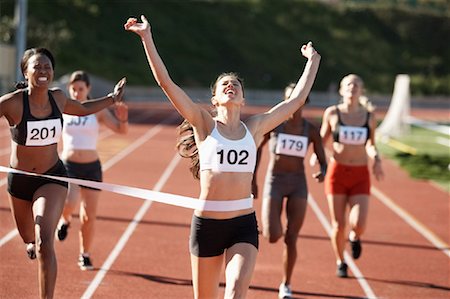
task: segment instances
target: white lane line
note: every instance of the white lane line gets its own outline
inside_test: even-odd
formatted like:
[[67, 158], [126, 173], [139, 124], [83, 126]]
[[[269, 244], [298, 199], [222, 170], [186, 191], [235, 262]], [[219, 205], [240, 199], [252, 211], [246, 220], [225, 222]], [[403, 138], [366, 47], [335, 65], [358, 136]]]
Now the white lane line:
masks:
[[153, 137], [157, 133], [162, 129], [162, 125], [170, 124], [178, 118], [178, 114], [174, 113], [172, 115], [151, 129], [145, 134], [138, 139], [129, 146], [120, 152], [112, 158], [103, 164], [102, 167], [106, 170], [108, 169], [124, 158], [143, 144]]
[[0, 247], [1, 247], [8, 242], [14, 238], [18, 235], [18, 230], [16, 229], [14, 229], [11, 231], [2, 238], [0, 240]]
[[[354, 262], [350, 255], [344, 250], [344, 258], [346, 262], [350, 268], [358, 282], [365, 293], [368, 299], [376, 299], [377, 297], [371, 288], [369, 284], [365, 279], [362, 273]], [[312, 209], [325, 230], [328, 236], [331, 237], [331, 225], [328, 221], [326, 216], [323, 213], [317, 203], [314, 199], [311, 194], [308, 194], [308, 204]]]
[[414, 217], [407, 212], [399, 206], [391, 199], [376, 188], [372, 186], [371, 189], [372, 194], [381, 202], [385, 205], [395, 213], [408, 224], [420, 234], [437, 248], [450, 258], [450, 247], [447, 243], [442, 240], [431, 231]]
[[[150, 208], [152, 201], [145, 201], [134, 217], [123, 234], [111, 253], [103, 264], [93, 280], [85, 292], [80, 298], [85, 299], [91, 298], [94, 293], [117, 258], [121, 252], [136, 228], [139, 223], [142, 219], [149, 208]], [[155, 186], [152, 190], [156, 191], [160, 191], [181, 159], [177, 152]]]

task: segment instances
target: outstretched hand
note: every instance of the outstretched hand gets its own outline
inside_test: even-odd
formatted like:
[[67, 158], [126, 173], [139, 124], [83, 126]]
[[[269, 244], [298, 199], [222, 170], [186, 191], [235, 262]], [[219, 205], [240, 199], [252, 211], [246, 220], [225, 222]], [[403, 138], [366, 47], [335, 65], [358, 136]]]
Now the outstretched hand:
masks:
[[301, 51], [302, 55], [308, 59], [310, 59], [314, 56], [316, 56], [320, 57], [320, 56], [316, 50], [315, 50], [311, 41], [301, 47]]
[[125, 89], [126, 81], [126, 77], [124, 77], [115, 85], [114, 90], [110, 95], [113, 97], [114, 102], [120, 102], [122, 101], [122, 97]]
[[150, 34], [150, 25], [148, 21], [144, 15], [141, 15], [141, 22], [140, 24], [136, 18], [129, 18], [125, 24], [124, 25], [125, 30], [134, 32], [140, 36], [141, 38], [147, 34]]

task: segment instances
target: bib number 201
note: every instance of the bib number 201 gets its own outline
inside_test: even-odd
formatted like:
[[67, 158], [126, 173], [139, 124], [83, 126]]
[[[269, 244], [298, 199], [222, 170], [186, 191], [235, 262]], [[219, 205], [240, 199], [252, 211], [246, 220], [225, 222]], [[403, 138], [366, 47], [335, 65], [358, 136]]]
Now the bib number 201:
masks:
[[239, 151], [238, 153], [237, 151], [232, 149], [227, 152], [226, 153], [223, 149], [217, 152], [219, 156], [219, 163], [222, 164], [227, 163], [233, 165], [237, 164], [242, 165], [247, 165], [248, 163], [248, 159], [249, 155], [248, 151], [244, 150]]
[[28, 146], [44, 146], [52, 144], [57, 143], [59, 138], [61, 134], [62, 128], [61, 124], [60, 119], [50, 119], [46, 120], [32, 121], [27, 121], [27, 131], [25, 145]]
[[38, 128], [33, 128], [31, 131], [31, 135], [30, 139], [33, 140], [41, 140], [46, 139], [50, 136], [48, 135], [51, 134], [50, 138], [54, 138], [56, 134], [56, 129], [57, 128], [53, 127], [49, 130], [48, 128], [44, 127], [39, 130]]

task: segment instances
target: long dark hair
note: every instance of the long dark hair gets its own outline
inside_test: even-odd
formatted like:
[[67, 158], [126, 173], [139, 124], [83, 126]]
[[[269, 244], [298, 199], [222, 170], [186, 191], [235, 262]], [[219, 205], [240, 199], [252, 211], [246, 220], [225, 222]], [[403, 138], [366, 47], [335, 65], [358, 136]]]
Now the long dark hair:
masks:
[[[28, 62], [31, 57], [38, 54], [45, 55], [50, 61], [52, 65], [52, 68], [54, 71], [55, 67], [55, 60], [53, 55], [48, 49], [44, 48], [30, 48], [25, 51], [22, 57], [21, 64], [20, 63], [21, 70], [23, 75], [25, 75], [25, 72], [28, 66]], [[27, 87], [28, 85], [26, 81], [20, 81], [15, 84], [16, 89], [22, 89]]]
[[180, 156], [184, 158], [190, 158], [191, 160], [190, 166], [189, 168], [192, 174], [195, 179], [199, 179], [199, 160], [198, 149], [194, 137], [194, 132], [192, 126], [185, 118], [182, 123], [177, 127], [177, 131], [178, 135], [176, 147]]
[[[200, 179], [199, 170], [200, 172], [200, 161], [197, 147], [194, 136], [194, 131], [192, 126], [185, 118], [182, 123], [177, 127], [178, 134], [176, 147], [180, 156], [184, 158], [191, 158], [190, 168], [189, 168], [192, 174], [195, 179]], [[217, 84], [222, 78], [227, 76], [231, 76], [237, 79], [240, 83], [243, 91], [243, 81], [237, 73], [231, 72], [227, 72], [219, 75], [213, 84], [211, 84], [211, 90], [212, 96], [215, 96], [215, 92]], [[213, 107], [210, 112], [214, 117], [216, 115], [216, 111]]]

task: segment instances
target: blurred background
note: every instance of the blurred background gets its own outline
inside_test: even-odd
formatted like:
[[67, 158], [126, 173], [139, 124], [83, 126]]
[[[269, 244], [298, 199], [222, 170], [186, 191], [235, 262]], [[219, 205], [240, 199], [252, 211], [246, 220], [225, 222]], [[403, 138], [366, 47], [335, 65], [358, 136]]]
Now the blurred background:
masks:
[[305, 63], [299, 49], [302, 44], [311, 40], [322, 56], [321, 66], [313, 90], [325, 96], [336, 92], [340, 79], [348, 73], [355, 73], [363, 77], [368, 95], [380, 95], [388, 100], [392, 94], [396, 74], [409, 74], [412, 97], [449, 100], [450, 90], [450, 9], [448, 0], [346, 1], [245, 0], [235, 1], [197, 1], [69, 0], [0, 0], [0, 87], [2, 94], [13, 89], [18, 63], [24, 49], [32, 47], [45, 47], [51, 50], [56, 59], [55, 80], [77, 69], [83, 69], [101, 80], [114, 83], [123, 76], [128, 76], [128, 86], [155, 86], [155, 82], [149, 70], [141, 44], [136, 35], [125, 31], [122, 26], [130, 16], [146, 15], [151, 25], [157, 47], [174, 81], [185, 88], [200, 89], [199, 95], [209, 96], [207, 89], [219, 74], [226, 71], [234, 71], [243, 76], [247, 90], [272, 91], [278, 96], [285, 85], [298, 79]]

